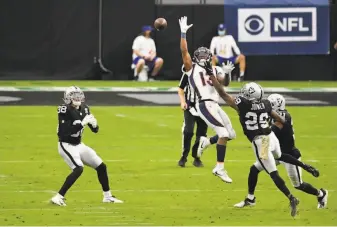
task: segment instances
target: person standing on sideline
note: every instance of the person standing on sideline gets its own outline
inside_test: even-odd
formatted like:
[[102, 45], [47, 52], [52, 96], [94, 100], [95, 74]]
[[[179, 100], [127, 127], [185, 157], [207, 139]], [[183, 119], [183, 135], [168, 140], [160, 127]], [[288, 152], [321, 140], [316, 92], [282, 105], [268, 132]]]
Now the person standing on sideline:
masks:
[[138, 80], [138, 75], [143, 69], [145, 65], [147, 66], [150, 74], [149, 80], [153, 80], [159, 72], [163, 65], [163, 59], [157, 56], [155, 43], [151, 36], [152, 26], [142, 26], [142, 33], [138, 36], [135, 39], [132, 46], [133, 51], [132, 60], [132, 66], [135, 70], [134, 77], [135, 75], [135, 80]]
[[[228, 61], [229, 61], [233, 64], [239, 64], [240, 72], [240, 76], [238, 77], [238, 81], [243, 81], [244, 79], [245, 72], [246, 68], [246, 60], [245, 56], [241, 53], [232, 35], [226, 35], [226, 26], [223, 24], [219, 24], [218, 29], [218, 36], [213, 37], [212, 41], [211, 42], [210, 49], [213, 55], [212, 59], [212, 63], [213, 65], [217, 65], [217, 64], [221, 66]], [[234, 54], [233, 52], [234, 49]]]

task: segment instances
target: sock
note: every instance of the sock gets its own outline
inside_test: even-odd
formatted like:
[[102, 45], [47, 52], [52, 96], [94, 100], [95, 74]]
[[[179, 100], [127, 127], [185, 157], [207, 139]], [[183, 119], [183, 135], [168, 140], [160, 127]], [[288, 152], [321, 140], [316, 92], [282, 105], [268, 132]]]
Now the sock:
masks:
[[284, 180], [280, 177], [277, 171], [273, 171], [275, 172], [270, 173], [270, 175], [273, 180], [275, 184], [278, 188], [286, 197], [290, 199], [292, 196], [292, 195], [289, 190], [285, 184]]
[[101, 185], [104, 192], [110, 191], [108, 175], [107, 174], [107, 168], [105, 164], [103, 163], [102, 163], [96, 168], [98, 179]]
[[226, 149], [226, 145], [222, 145], [218, 144], [216, 145], [217, 155], [217, 162], [223, 163], [225, 159]]
[[291, 164], [302, 167], [303, 169], [305, 166], [305, 164], [292, 156], [291, 155], [282, 153], [281, 157], [278, 160]]
[[69, 174], [66, 179], [64, 183], [59, 191], [59, 194], [64, 197], [66, 193], [76, 181], [81, 175], [83, 171], [83, 167], [81, 166], [79, 166], [74, 169], [73, 169], [72, 173]]
[[317, 197], [322, 197], [324, 195], [322, 191], [323, 190], [319, 190]]
[[254, 194], [248, 194], [247, 197], [249, 200], [253, 200], [255, 198]]
[[305, 182], [303, 182], [299, 187], [295, 187], [295, 188], [304, 192], [308, 194], [315, 195], [315, 196], [319, 196], [319, 194], [322, 193], [322, 195], [324, 194], [320, 191], [322, 190], [319, 190], [315, 188], [310, 184]]
[[104, 198], [105, 197], [111, 197], [112, 195], [110, 191], [111, 190], [107, 191], [103, 191]]
[[224, 163], [222, 162], [217, 162], [216, 168], [219, 169], [224, 169]]
[[210, 144], [214, 144], [217, 143], [219, 137], [217, 136], [219, 135], [216, 135], [210, 138]]
[[198, 136], [197, 136], [194, 144], [192, 148], [192, 156], [193, 158], [197, 158], [197, 152], [200, 141], [200, 137]]
[[243, 77], [245, 72], [243, 71], [240, 72], [240, 77]]
[[259, 171], [253, 164], [250, 169], [249, 175], [248, 178], [248, 187], [249, 191], [248, 189], [249, 194], [254, 195], [256, 186], [258, 181], [258, 177]]
[[190, 150], [192, 137], [193, 137], [193, 133], [184, 132], [183, 135], [183, 152], [182, 156], [185, 158], [187, 158], [188, 155]]

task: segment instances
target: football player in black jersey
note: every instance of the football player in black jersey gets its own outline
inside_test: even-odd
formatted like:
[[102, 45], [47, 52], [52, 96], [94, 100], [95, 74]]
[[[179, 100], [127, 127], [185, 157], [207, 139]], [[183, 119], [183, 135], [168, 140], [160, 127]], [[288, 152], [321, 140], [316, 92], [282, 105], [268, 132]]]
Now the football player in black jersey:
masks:
[[[230, 106], [238, 112], [240, 120], [244, 133], [252, 144], [252, 145], [257, 161], [270, 176], [279, 190], [283, 192], [285, 196], [289, 199], [291, 208], [291, 215], [294, 216], [297, 214], [297, 205], [299, 204], [299, 200], [293, 196], [285, 184], [284, 180], [279, 175], [276, 166], [275, 159], [300, 166], [315, 176], [319, 175], [318, 171], [312, 167], [301, 162], [290, 155], [282, 154], [278, 140], [271, 129], [270, 120], [272, 118], [285, 124], [285, 121], [276, 112], [272, 110], [271, 103], [267, 100], [262, 99], [263, 95], [263, 91], [261, 86], [255, 83], [248, 83], [244, 85], [239, 96], [235, 98], [226, 93], [222, 85], [218, 82], [209, 65], [207, 65], [206, 70], [219, 94], [226, 102]], [[253, 204], [255, 202], [255, 197], [249, 198]]]
[[[289, 154], [300, 160], [301, 156], [300, 150], [296, 148], [295, 143], [295, 138], [293, 126], [293, 120], [290, 114], [286, 109], [286, 102], [283, 96], [279, 94], [271, 94], [268, 98], [272, 105], [272, 107], [280, 116], [286, 120], [285, 124], [278, 122], [273, 122], [272, 129], [275, 134], [279, 140], [281, 149], [281, 152]], [[317, 209], [323, 209], [327, 207], [328, 197], [328, 190], [322, 188], [318, 189], [314, 187], [309, 183], [303, 182], [301, 169], [296, 166], [286, 163], [281, 163], [284, 164], [287, 171], [289, 177], [292, 183], [295, 188], [304, 192], [312, 195], [317, 196], [318, 202]]]
[[75, 86], [70, 86], [64, 93], [64, 103], [58, 107], [58, 123], [57, 134], [59, 139], [58, 146], [58, 151], [59, 153], [67, 164], [72, 170], [72, 171], [67, 177], [64, 183], [59, 191], [51, 200], [52, 203], [60, 206], [66, 206], [65, 201], [65, 194], [81, 175], [83, 171], [84, 164], [91, 167], [97, 171], [98, 179], [102, 187], [103, 193], [103, 203], [122, 203], [124, 202], [116, 198], [111, 194], [107, 172], [107, 167], [93, 149], [87, 146], [81, 142], [82, 134], [85, 126], [88, 125], [92, 132], [97, 133], [99, 129], [96, 118], [91, 114], [88, 106], [84, 104], [84, 94], [81, 89]]
[[[285, 123], [282, 123], [278, 121], [273, 121], [272, 130], [278, 139], [280, 144], [281, 152], [292, 156], [300, 160], [301, 154], [299, 150], [295, 146], [293, 123], [291, 116], [285, 108], [285, 101], [284, 97], [278, 94], [273, 94], [268, 97], [268, 99], [270, 102], [273, 109], [277, 112], [280, 117], [284, 119]], [[327, 207], [328, 191], [324, 189], [319, 190], [313, 187], [312, 185], [302, 181], [302, 173], [301, 169], [294, 165], [288, 163], [280, 162], [284, 164], [289, 177], [292, 183], [295, 188], [304, 192], [317, 196], [318, 200], [318, 208], [321, 209]], [[259, 163], [255, 163], [255, 164], [251, 166], [249, 175], [248, 179], [249, 187], [249, 193], [246, 199], [238, 203], [234, 206], [240, 208], [248, 206], [255, 206], [255, 198], [254, 194], [256, 185], [258, 180], [258, 174], [264, 169]], [[276, 165], [281, 164], [277, 160]]]

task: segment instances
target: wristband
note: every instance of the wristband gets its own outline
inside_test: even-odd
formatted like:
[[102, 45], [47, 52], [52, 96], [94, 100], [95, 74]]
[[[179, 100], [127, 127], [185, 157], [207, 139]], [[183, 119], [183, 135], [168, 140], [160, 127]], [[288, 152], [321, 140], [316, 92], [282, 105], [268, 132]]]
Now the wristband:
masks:
[[181, 38], [187, 39], [186, 38], [186, 33], [181, 33]]

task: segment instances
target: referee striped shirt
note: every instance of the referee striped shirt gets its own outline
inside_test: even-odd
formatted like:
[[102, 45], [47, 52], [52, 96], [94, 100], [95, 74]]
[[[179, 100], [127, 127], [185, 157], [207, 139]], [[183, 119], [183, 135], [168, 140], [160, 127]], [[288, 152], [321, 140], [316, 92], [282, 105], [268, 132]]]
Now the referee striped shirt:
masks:
[[194, 106], [196, 102], [196, 94], [194, 90], [192, 89], [191, 88], [188, 82], [188, 76], [184, 71], [179, 84], [179, 88], [180, 88], [184, 90], [185, 99], [188, 106], [194, 107]]

